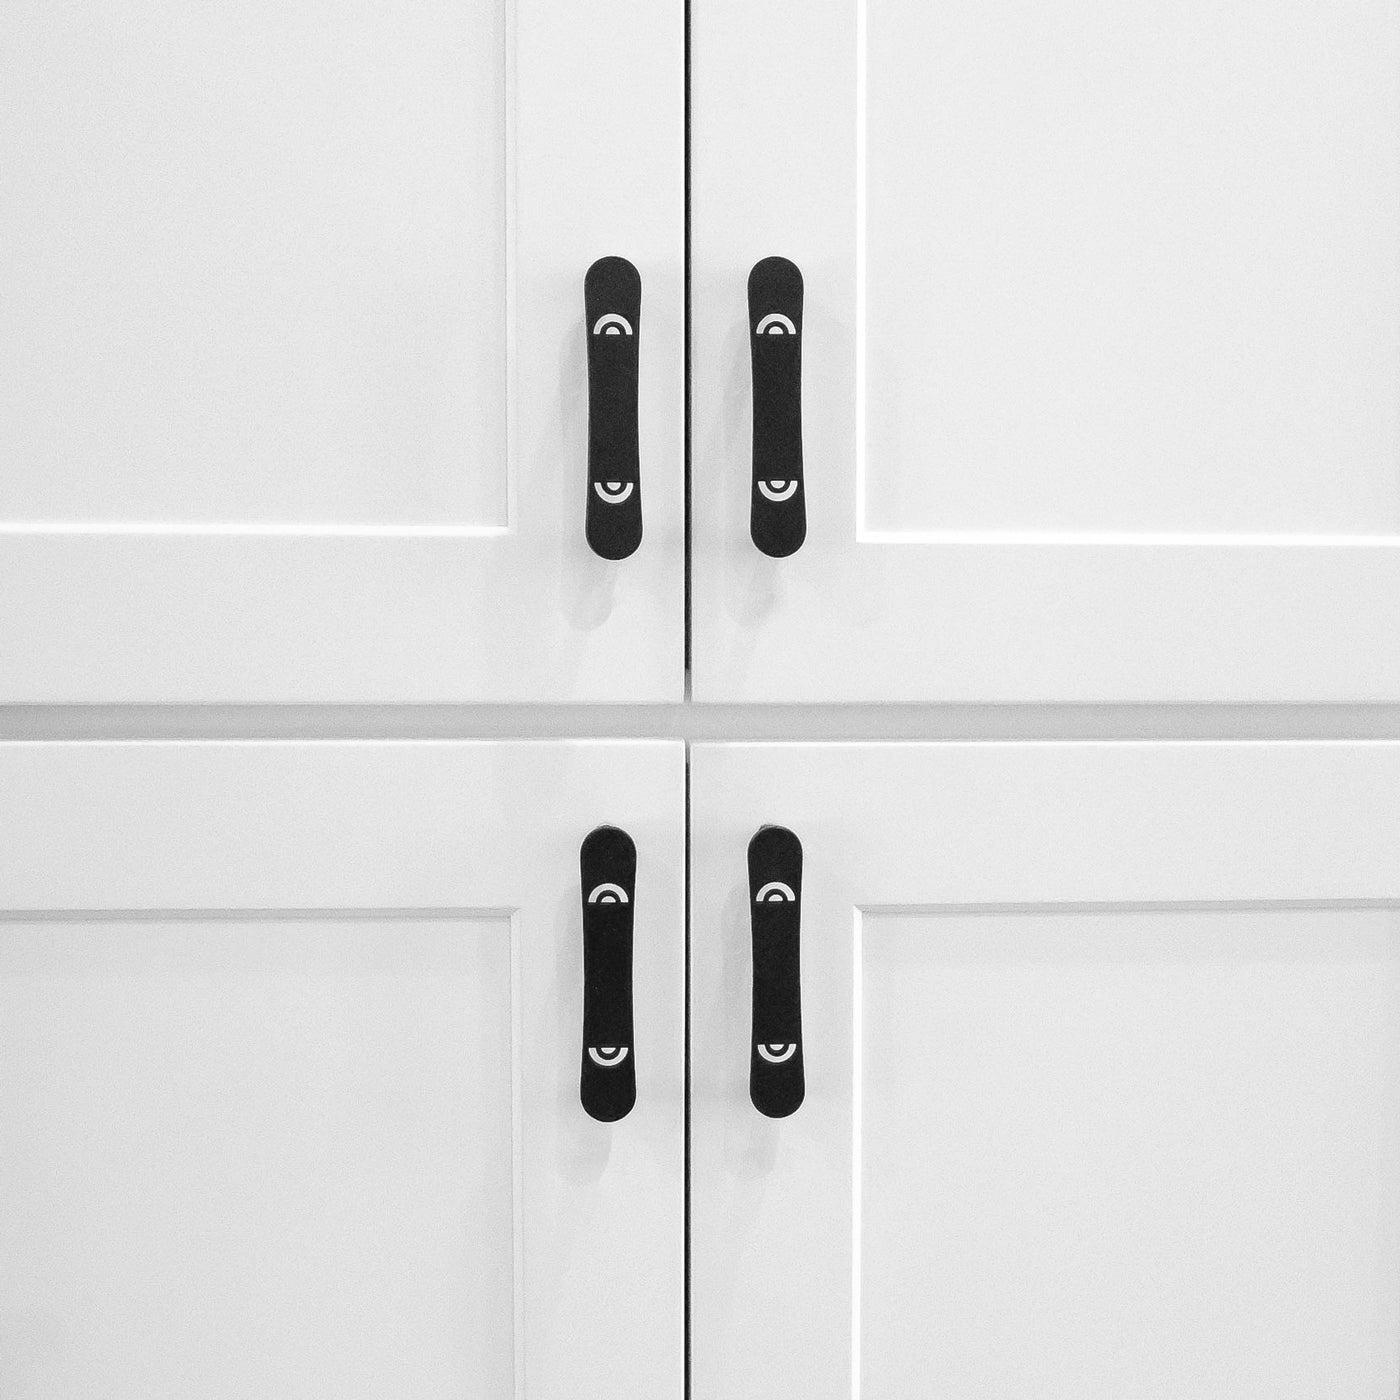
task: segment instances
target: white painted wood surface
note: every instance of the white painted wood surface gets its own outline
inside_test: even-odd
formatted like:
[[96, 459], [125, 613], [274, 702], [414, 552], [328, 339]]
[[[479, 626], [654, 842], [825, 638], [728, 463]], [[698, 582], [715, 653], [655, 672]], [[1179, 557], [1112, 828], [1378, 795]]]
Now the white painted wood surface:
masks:
[[[141, 0], [118, 7], [9, 4], [0, 18], [0, 288], [0, 700], [40, 702], [651, 701], [680, 699], [683, 682], [683, 5], [486, 0], [389, 6], [307, 0], [200, 5]], [[626, 255], [642, 272], [640, 427], [645, 540], [621, 565], [598, 560], [584, 542], [587, 409], [582, 277], [603, 254]]]
[[[0, 1393], [14, 1400], [145, 1400], [153, 1395], [355, 1397], [383, 1396], [638, 1400], [682, 1394], [684, 752], [678, 743], [575, 743], [121, 744], [0, 746], [0, 1268]], [[635, 988], [638, 1106], [613, 1126], [589, 1120], [577, 1100], [582, 1010], [578, 843], [599, 822], [622, 824], [638, 846]]]
[[[1035, 1394], [1053, 1400], [1230, 1395], [1235, 1400], [1389, 1400], [1400, 1374], [1400, 1071], [1400, 744], [698, 745], [691, 759], [692, 1390], [696, 1400], [800, 1400], [945, 1394], [963, 1400]], [[801, 957], [807, 1101], [787, 1120], [762, 1119], [748, 1101], [750, 962], [745, 845], [765, 821], [791, 826], [805, 846]]]
[[[704, 701], [1180, 702], [1385, 702], [1400, 692], [1400, 125], [1400, 8], [1391, 1], [1189, 0], [1166, 11], [1071, 0], [1059, 4], [816, 0], [795, 17], [781, 0], [694, 0], [692, 76], [694, 695]], [[803, 401], [808, 541], [792, 559], [767, 560], [748, 539], [751, 414], [744, 279], [757, 259], [789, 256], [805, 273]]]

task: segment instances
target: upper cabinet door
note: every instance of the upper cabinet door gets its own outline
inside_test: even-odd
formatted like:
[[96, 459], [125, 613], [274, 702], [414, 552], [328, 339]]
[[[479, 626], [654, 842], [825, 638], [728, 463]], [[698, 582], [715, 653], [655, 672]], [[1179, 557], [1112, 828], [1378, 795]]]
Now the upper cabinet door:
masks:
[[[684, 751], [679, 743], [394, 744], [5, 745], [0, 747], [0, 1386], [6, 1400], [146, 1400], [158, 1396], [324, 1400], [682, 1400], [684, 1269]], [[590, 909], [610, 910], [609, 935], [632, 931], [631, 1035], [615, 1020], [600, 1029], [597, 1076], [630, 1074], [631, 1112], [603, 1122], [580, 1102], [590, 1045], [584, 987]], [[581, 855], [592, 831], [607, 823], [626, 832], [636, 855], [599, 845], [594, 875]], [[604, 975], [592, 990], [619, 1001]]]
[[[0, 18], [0, 656], [0, 701], [614, 701], [679, 699], [683, 683], [683, 6], [680, 1], [440, 0], [237, 0], [51, 4], [16, 0]], [[585, 540], [589, 423], [584, 274], [602, 257], [626, 258], [640, 274], [640, 309], [615, 307], [613, 360], [638, 354], [637, 432], [643, 541], [628, 559], [601, 559]], [[626, 383], [596, 415], [628, 458]]]
[[[1400, 692], [1400, 6], [1393, 0], [1185, 0], [1168, 6], [1106, 5], [1096, 0], [811, 0], [693, 0], [694, 691], [703, 700], [1168, 701], [1396, 701]], [[790, 557], [767, 557], [750, 539], [750, 511], [792, 513], [804, 502], [807, 539]], [[776, 303], [791, 293], [769, 276], [752, 307], [745, 296], [751, 268], [772, 255], [794, 263], [805, 291], [799, 318]], [[785, 500], [794, 414], [787, 374], [800, 350], [802, 490]], [[751, 383], [759, 388], [761, 496], [751, 477]]]
[[1240, 1400], [1390, 1400], [1400, 1368], [1400, 749], [1394, 744], [1098, 745], [699, 746], [691, 768], [691, 1351], [693, 1400], [791, 1400], [944, 1396], [961, 1400], [1223, 1397]]

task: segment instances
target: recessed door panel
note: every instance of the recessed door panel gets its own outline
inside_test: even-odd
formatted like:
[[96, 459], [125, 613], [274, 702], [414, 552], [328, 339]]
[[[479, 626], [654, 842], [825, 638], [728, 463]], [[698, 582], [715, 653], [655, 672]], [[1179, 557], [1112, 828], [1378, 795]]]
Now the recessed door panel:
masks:
[[1064, 1397], [1228, 1391], [1240, 1395], [1383, 1395], [1397, 1358], [1400, 1138], [1400, 922], [1392, 910], [1246, 909], [864, 915], [857, 936], [852, 1139], [853, 1335], [864, 1394], [909, 1395], [932, 1374], [951, 1395], [990, 1397], [1020, 1388]]
[[0, 946], [0, 1116], [4, 1123], [5, 1262], [0, 1310], [13, 1320], [0, 1370], [12, 1395], [134, 1396], [186, 1389], [216, 1397], [291, 1389], [303, 1396], [372, 1396], [404, 1384], [423, 1397], [513, 1394], [517, 1073], [510, 919], [504, 917], [200, 917], [175, 912], [124, 919], [83, 916], [6, 924]]
[[1290, 5], [1184, 3], [1153, 15], [1087, 4], [870, 4], [865, 17], [864, 160], [865, 501], [862, 524], [872, 532], [1011, 531], [1387, 536], [1400, 533], [1400, 258], [1394, 234], [1400, 226], [1400, 14], [1392, 4]]
[[[0, 489], [0, 514], [13, 523], [506, 526], [507, 126], [507, 6], [495, 0], [464, 5], [415, 4], [387, 21], [377, 7], [144, 5], [88, 12], [35, 7], [13, 26], [4, 149], [15, 216], [5, 241], [13, 278], [1, 451], [14, 466]], [[79, 100], [57, 101], [60, 82]]]

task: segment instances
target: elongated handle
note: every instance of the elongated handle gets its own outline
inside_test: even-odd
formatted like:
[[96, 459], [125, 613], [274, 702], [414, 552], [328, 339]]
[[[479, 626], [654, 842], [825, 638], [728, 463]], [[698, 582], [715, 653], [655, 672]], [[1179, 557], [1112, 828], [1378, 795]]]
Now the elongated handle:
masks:
[[633, 1026], [632, 962], [636, 859], [635, 845], [627, 833], [613, 826], [599, 826], [586, 837], [580, 849], [580, 865], [584, 950], [584, 1002], [580, 1097], [585, 1112], [602, 1123], [624, 1118], [634, 1105], [636, 1096]]
[[768, 257], [756, 264], [749, 275], [748, 290], [753, 400], [752, 481], [750, 533], [756, 547], [775, 559], [791, 555], [805, 542], [806, 529], [801, 410], [801, 353], [803, 310], [803, 278], [798, 268], [786, 258]]
[[634, 553], [642, 541], [642, 523], [638, 436], [638, 385], [641, 289], [640, 275], [634, 265], [622, 257], [599, 258], [587, 271], [584, 288], [589, 390], [588, 486], [585, 523], [586, 538], [594, 552], [605, 559], [620, 560]]
[[806, 1093], [801, 1026], [800, 963], [800, 910], [802, 875], [802, 846], [793, 832], [781, 826], [764, 826], [751, 839], [748, 850], [753, 971], [753, 991], [750, 1096], [757, 1111], [771, 1118], [787, 1117], [800, 1106]]

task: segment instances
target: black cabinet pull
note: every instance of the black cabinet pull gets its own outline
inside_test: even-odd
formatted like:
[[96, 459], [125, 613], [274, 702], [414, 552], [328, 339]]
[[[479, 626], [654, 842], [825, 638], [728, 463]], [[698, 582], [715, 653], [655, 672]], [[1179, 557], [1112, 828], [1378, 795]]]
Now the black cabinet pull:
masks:
[[586, 1112], [602, 1123], [622, 1119], [633, 1108], [636, 1099], [632, 977], [633, 925], [637, 849], [627, 833], [613, 826], [599, 826], [584, 839], [580, 851], [583, 935], [584, 999], [580, 1100]]
[[595, 553], [608, 560], [622, 560], [636, 551], [642, 540], [642, 525], [638, 437], [638, 382], [641, 287], [639, 271], [627, 259], [614, 256], [600, 258], [587, 270], [584, 286], [589, 388], [588, 485], [585, 522], [586, 539]]
[[784, 827], [767, 825], [754, 834], [748, 848], [753, 974], [752, 1032], [749, 1096], [758, 1112], [777, 1119], [792, 1114], [802, 1103], [805, 1091], [801, 1020], [799, 937], [803, 847], [794, 833]]
[[753, 405], [751, 510], [750, 529], [753, 542], [762, 553], [777, 558], [790, 556], [804, 543], [806, 530], [801, 411], [801, 348], [803, 305], [803, 278], [797, 266], [783, 257], [768, 257], [757, 263], [749, 274], [748, 289]]

